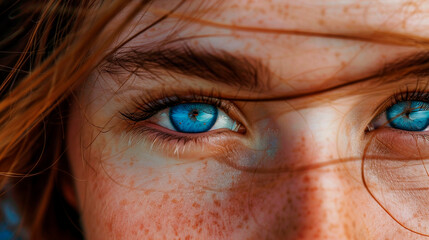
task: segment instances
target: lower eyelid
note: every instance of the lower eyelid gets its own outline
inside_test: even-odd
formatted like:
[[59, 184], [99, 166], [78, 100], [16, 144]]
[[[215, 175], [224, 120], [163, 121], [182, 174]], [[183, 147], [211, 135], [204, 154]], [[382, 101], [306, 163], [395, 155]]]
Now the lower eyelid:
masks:
[[[129, 134], [135, 135], [134, 136], [130, 136], [131, 144], [144, 144], [151, 151], [157, 151], [164, 156], [178, 158], [176, 157], [193, 159], [197, 156], [200, 158], [213, 156], [213, 154], [217, 154], [221, 151], [226, 151], [226, 148], [231, 148], [243, 141], [243, 134], [238, 133], [223, 129], [214, 130], [209, 132], [192, 134], [182, 133], [167, 129], [156, 124], [146, 122], [144, 123], [139, 123], [135, 126], [133, 128]], [[204, 148], [204, 152], [200, 150]]]
[[[426, 145], [429, 144], [429, 136], [428, 132], [413, 132], [392, 128], [381, 128], [377, 129], [373, 132], [375, 138], [373, 139], [373, 144], [378, 145], [374, 149], [378, 150], [379, 154], [387, 154], [393, 156], [399, 157], [400, 156], [404, 157], [404, 154], [408, 154], [408, 156], [403, 159], [410, 159], [412, 156], [417, 159], [422, 156], [419, 154], [425, 149], [427, 149]], [[374, 141], [375, 139], [378, 141]]]
[[230, 130], [222, 128], [220, 129], [211, 130], [207, 132], [197, 133], [184, 133], [169, 129], [154, 123], [150, 122], [146, 123], [143, 123], [147, 129], [148, 128], [149, 128], [153, 130], [162, 132], [166, 134], [173, 135], [179, 137], [183, 137], [196, 138], [201, 137], [208, 136], [222, 132], [230, 132]]

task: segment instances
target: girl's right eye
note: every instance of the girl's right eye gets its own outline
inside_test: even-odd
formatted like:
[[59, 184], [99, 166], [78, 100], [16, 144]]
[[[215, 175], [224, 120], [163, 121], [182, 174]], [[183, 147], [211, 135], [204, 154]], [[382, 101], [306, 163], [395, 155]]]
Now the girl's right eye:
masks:
[[376, 128], [381, 126], [394, 128], [406, 131], [423, 131], [427, 129], [429, 125], [429, 103], [421, 101], [400, 101], [388, 108], [382, 116], [372, 125]]
[[211, 104], [190, 102], [191, 103], [182, 103], [165, 109], [156, 114], [152, 117], [151, 122], [171, 130], [183, 133], [187, 133], [191, 134], [207, 132], [218, 129], [226, 129], [237, 132], [241, 125], [235, 121], [219, 108]]

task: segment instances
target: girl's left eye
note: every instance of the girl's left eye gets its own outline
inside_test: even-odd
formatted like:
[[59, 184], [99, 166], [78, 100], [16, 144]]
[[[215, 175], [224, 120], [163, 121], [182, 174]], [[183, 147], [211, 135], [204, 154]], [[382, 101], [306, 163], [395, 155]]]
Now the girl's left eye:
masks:
[[421, 101], [404, 101], [396, 104], [389, 108], [386, 112], [386, 116], [389, 123], [392, 127], [403, 130], [410, 131], [423, 131], [428, 127], [429, 123], [429, 110], [428, 112], [429, 104]]
[[427, 129], [429, 125], [429, 103], [421, 101], [401, 101], [389, 107], [372, 125], [375, 129], [381, 126], [389, 127], [406, 131], [423, 131]]
[[183, 133], [202, 133], [218, 129], [228, 129], [237, 132], [240, 126], [237, 122], [232, 119], [223, 111], [217, 107], [210, 104], [202, 103], [183, 103], [165, 109], [159, 112], [152, 117], [151, 122], [171, 130]]

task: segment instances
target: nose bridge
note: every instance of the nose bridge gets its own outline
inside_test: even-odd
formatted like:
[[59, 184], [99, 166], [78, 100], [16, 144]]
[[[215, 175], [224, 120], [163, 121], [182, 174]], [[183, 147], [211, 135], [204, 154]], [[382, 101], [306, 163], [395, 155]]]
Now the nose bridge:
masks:
[[323, 110], [319, 109], [308, 110], [297, 113], [286, 114], [276, 121], [287, 124], [278, 124], [280, 131], [278, 136], [280, 149], [275, 157], [291, 167], [291, 173], [279, 176], [279, 191], [286, 191], [287, 199], [278, 199], [287, 210], [283, 212], [284, 216], [282, 222], [277, 220], [277, 224], [288, 230], [284, 232], [288, 239], [356, 239], [355, 232], [363, 232], [358, 230], [354, 218], [356, 207], [349, 194], [357, 185], [350, 172], [338, 159], [339, 145], [337, 138], [339, 125], [338, 116], [329, 108]]
[[270, 141], [270, 138], [276, 138], [279, 150], [276, 157], [286, 165], [297, 167], [322, 165], [339, 159], [339, 154], [343, 149], [343, 142], [337, 141], [343, 137], [339, 135], [345, 133], [341, 130], [342, 121], [336, 109], [329, 107], [321, 107], [306, 109], [298, 111], [287, 112], [274, 120], [274, 129], [277, 129], [277, 136], [270, 135], [265, 141]]

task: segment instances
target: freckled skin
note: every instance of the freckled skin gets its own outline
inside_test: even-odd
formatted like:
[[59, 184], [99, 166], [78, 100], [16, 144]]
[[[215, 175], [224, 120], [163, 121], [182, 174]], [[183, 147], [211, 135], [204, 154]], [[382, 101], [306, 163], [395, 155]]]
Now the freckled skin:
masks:
[[[126, 125], [117, 118], [112, 117], [125, 107], [132, 94], [116, 95], [118, 89], [111, 77], [96, 72], [80, 93], [78, 101], [72, 109], [68, 127], [68, 153], [74, 176], [78, 203], [86, 239], [92, 240], [121, 239], [426, 239], [399, 226], [372, 198], [364, 187], [360, 175], [360, 162], [354, 161], [322, 166], [328, 161], [342, 157], [359, 156], [365, 144], [358, 131], [376, 107], [371, 105], [384, 99], [380, 95], [364, 99], [359, 95], [335, 99], [324, 105], [317, 99], [299, 99], [288, 102], [237, 103], [249, 124], [249, 134], [239, 140], [240, 144], [230, 144], [234, 151], [222, 146], [220, 151], [212, 154], [209, 146], [197, 148], [188, 156], [180, 158], [167, 154], [167, 147], [152, 147], [140, 141], [141, 135], [130, 137], [125, 133]], [[226, 37], [197, 38], [189, 41], [196, 46], [204, 45], [248, 56], [258, 56], [269, 65], [276, 77], [270, 84], [271, 91], [255, 91], [261, 96], [318, 90], [367, 75], [382, 63], [411, 52], [416, 49], [337, 39], [322, 39], [313, 37], [233, 31], [195, 24], [190, 24], [178, 34], [182, 37], [197, 34], [230, 35]], [[378, 1], [374, 3], [355, 1], [333, 4], [338, 1], [253, 1], [235, 0], [226, 2], [204, 16], [209, 20], [214, 20], [228, 24], [276, 28], [280, 27], [327, 32], [340, 31], [367, 31], [370, 26], [380, 26], [388, 16], [392, 24], [386, 25], [386, 29], [401, 32], [423, 28], [405, 13], [392, 16], [391, 12], [402, 8], [401, 1]], [[165, 30], [172, 27], [171, 22], [158, 24], [155, 31], [150, 31], [130, 42], [130, 46], [165, 37]], [[221, 90], [226, 93], [236, 93], [240, 90], [198, 82], [186, 85], [186, 79], [182, 82], [173, 84], [185, 88], [193, 84], [198, 87]], [[128, 81], [122, 88], [138, 89], [161, 87], [152, 82]], [[386, 9], [377, 18], [362, 13]], [[171, 3], [155, 2], [156, 7], [168, 9]], [[358, 117], [346, 115], [352, 109], [362, 109], [359, 113], [354, 112]], [[407, 29], [396, 22], [404, 22], [403, 16], [407, 17]], [[227, 165], [227, 161], [241, 165], [241, 169]], [[140, 25], [145, 26], [151, 19], [142, 19]], [[124, 36], [139, 29], [131, 28]], [[109, 130], [100, 132], [99, 125]], [[307, 106], [295, 111], [296, 106]]]

